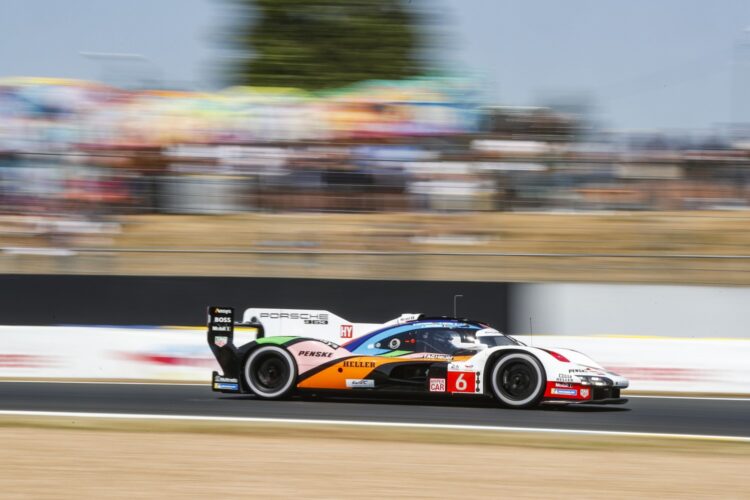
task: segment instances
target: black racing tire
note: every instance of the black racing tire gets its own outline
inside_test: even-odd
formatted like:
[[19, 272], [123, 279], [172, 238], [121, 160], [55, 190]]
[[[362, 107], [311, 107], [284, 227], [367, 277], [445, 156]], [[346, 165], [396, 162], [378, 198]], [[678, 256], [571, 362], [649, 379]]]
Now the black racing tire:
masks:
[[294, 390], [297, 377], [297, 367], [292, 355], [284, 348], [272, 344], [255, 349], [249, 353], [244, 364], [243, 371], [245, 382], [250, 391], [259, 398], [266, 399], [281, 399], [290, 395]]
[[511, 408], [529, 408], [537, 406], [544, 396], [546, 385], [546, 376], [545, 371], [539, 360], [531, 354], [523, 352], [513, 352], [498, 359], [493, 366], [489, 382], [495, 399], [503, 406]]

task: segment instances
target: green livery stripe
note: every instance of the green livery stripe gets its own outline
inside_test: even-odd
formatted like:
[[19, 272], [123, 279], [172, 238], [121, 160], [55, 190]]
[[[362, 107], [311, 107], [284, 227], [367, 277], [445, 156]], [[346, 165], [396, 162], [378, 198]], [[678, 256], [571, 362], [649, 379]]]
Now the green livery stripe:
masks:
[[255, 340], [259, 344], [271, 344], [282, 345], [299, 337], [291, 336], [273, 336], [271, 337], [265, 337]]
[[398, 350], [394, 350], [387, 353], [381, 355], [381, 356], [386, 357], [395, 357], [410, 353], [410, 351]]

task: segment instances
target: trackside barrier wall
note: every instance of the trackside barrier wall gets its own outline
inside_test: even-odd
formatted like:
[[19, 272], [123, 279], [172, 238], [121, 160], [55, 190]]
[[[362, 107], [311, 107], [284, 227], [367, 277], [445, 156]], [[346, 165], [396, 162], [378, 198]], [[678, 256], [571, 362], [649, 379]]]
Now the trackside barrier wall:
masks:
[[452, 315], [455, 294], [464, 295], [458, 301], [459, 315], [487, 321], [500, 330], [507, 330], [507, 283], [394, 280], [298, 279], [288, 278], [148, 276], [50, 275], [0, 275], [0, 325], [178, 325], [191, 326], [205, 324], [207, 305], [233, 306], [238, 312], [250, 307], [328, 310], [344, 318], [358, 322], [384, 322], [406, 312], [418, 312], [434, 315]]
[[[78, 327], [0, 326], [0, 378], [46, 379], [145, 380], [179, 381], [209, 383], [210, 373], [219, 367], [208, 349], [204, 328], [182, 328]], [[575, 336], [534, 336], [533, 339], [517, 337], [527, 343], [540, 347], [566, 347], [586, 353], [606, 367], [629, 378], [632, 390], [750, 394], [750, 340], [736, 339], [701, 339]], [[237, 331], [236, 342], [241, 343], [253, 337], [253, 331]]]

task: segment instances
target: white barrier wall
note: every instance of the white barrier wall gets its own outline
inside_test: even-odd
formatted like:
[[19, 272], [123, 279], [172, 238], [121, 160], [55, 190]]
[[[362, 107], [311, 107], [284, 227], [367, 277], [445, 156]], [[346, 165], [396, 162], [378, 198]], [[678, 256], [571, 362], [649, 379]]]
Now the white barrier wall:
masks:
[[[118, 379], [208, 382], [212, 370], [219, 369], [208, 347], [204, 329], [80, 327], [48, 327], [0, 326], [0, 378], [87, 379]], [[524, 342], [541, 347], [567, 347], [586, 353], [606, 367], [629, 378], [632, 390], [721, 393], [750, 393], [750, 340], [734, 339], [689, 339], [667, 338], [547, 336], [535, 336], [531, 339], [518, 336]], [[236, 332], [236, 341], [241, 344], [252, 338], [253, 332]]]
[[110, 379], [139, 379], [183, 381], [208, 381], [212, 370], [219, 368], [209, 350], [204, 330], [156, 328], [143, 329], [99, 327], [50, 327], [0, 326], [0, 377]]
[[662, 337], [733, 338], [750, 338], [750, 287], [730, 287], [572, 283], [511, 284], [508, 308], [510, 317], [508, 334], [528, 334], [531, 328], [529, 318], [532, 318], [533, 332], [554, 335], [650, 335]]

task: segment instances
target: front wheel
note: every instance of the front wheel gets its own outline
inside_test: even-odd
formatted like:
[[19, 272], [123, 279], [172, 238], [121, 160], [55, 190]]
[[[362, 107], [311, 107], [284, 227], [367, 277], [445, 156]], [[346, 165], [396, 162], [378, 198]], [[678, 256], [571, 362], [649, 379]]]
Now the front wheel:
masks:
[[244, 367], [244, 373], [246, 384], [257, 397], [265, 399], [279, 399], [288, 395], [292, 392], [297, 375], [296, 365], [290, 353], [286, 350], [277, 346], [263, 346], [251, 352], [247, 358]]
[[544, 396], [546, 376], [541, 363], [532, 355], [525, 353], [512, 353], [503, 357], [496, 362], [491, 373], [491, 385], [494, 396], [504, 406], [515, 408], [529, 408], [537, 405]]

